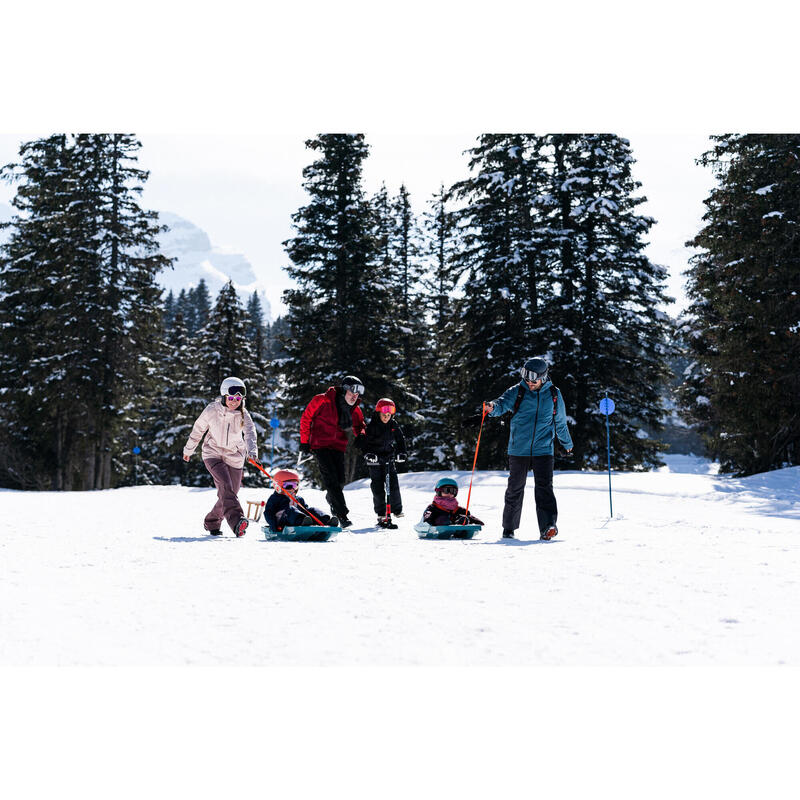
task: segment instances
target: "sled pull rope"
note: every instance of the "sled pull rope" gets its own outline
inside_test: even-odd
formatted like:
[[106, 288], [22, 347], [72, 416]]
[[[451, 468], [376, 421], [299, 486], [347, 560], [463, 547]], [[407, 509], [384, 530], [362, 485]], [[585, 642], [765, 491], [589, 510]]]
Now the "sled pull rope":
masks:
[[[281, 491], [288, 497], [303, 511], [315, 520], [319, 525], [324, 527], [326, 525], [309, 510], [302, 505], [293, 494], [281, 486]], [[252, 459], [248, 458], [247, 461], [257, 468], [269, 478], [274, 484], [275, 480], [261, 464]]]
[[487, 414], [486, 402], [482, 403], [482, 413], [480, 426], [476, 446], [468, 494], [467, 504], [465, 510], [465, 519], [463, 524], [468, 524], [468, 514], [473, 480], [476, 464], [483, 424], [485, 418]]

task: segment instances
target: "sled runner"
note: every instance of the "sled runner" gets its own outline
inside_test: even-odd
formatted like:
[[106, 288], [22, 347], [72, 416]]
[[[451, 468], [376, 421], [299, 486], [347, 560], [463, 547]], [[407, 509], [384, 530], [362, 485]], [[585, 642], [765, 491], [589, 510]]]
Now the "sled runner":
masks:
[[424, 522], [420, 522], [414, 526], [420, 539], [435, 539], [439, 540], [452, 539], [471, 539], [481, 530], [481, 526], [473, 524], [461, 525], [448, 525], [432, 526]]
[[287, 526], [282, 530], [278, 532], [273, 531], [267, 526], [263, 526], [262, 528], [268, 541], [302, 541], [323, 542], [328, 541], [334, 537], [343, 529], [341, 527], [323, 526]]

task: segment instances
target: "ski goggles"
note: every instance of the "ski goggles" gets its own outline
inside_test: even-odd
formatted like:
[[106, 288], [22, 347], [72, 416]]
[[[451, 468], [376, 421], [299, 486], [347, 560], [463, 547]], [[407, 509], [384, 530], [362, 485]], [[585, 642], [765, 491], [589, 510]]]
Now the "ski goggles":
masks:
[[232, 399], [241, 400], [244, 398], [244, 394], [238, 392], [234, 393], [229, 393], [225, 396], [229, 399]]
[[346, 383], [342, 384], [342, 388], [346, 390], [356, 394], [363, 395], [365, 390], [364, 384], [356, 383]]
[[436, 489], [436, 493], [440, 495], [449, 495], [456, 496], [458, 492], [458, 487], [449, 485]]
[[293, 492], [298, 488], [298, 482], [294, 481], [286, 481], [282, 483], [282, 488], [287, 489]]
[[538, 380], [546, 381], [547, 376], [547, 371], [539, 373], [535, 371], [526, 369], [523, 367], [520, 371], [522, 376], [525, 381], [534, 382]]
[[243, 397], [247, 396], [246, 395], [246, 389], [244, 386], [234, 385], [235, 386], [230, 386], [227, 392], [228, 395], [234, 395], [238, 394]]

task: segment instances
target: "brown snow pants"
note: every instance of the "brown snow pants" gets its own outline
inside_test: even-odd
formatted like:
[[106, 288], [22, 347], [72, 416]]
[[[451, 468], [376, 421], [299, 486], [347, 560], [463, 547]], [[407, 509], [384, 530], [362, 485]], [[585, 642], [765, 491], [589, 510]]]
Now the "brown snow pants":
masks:
[[229, 466], [221, 459], [204, 459], [204, 464], [214, 480], [218, 495], [217, 502], [205, 518], [204, 523], [205, 530], [218, 530], [224, 518], [233, 530], [240, 519], [245, 516], [241, 505], [238, 500], [237, 494], [241, 485], [243, 473], [243, 468], [238, 469]]

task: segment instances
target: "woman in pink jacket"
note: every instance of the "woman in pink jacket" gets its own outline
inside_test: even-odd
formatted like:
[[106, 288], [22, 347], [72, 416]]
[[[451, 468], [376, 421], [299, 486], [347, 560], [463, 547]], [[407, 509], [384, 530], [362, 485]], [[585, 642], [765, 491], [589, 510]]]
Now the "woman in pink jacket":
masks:
[[257, 461], [257, 441], [255, 425], [245, 406], [246, 391], [244, 382], [235, 377], [228, 377], [221, 384], [219, 398], [207, 406], [195, 422], [183, 452], [183, 459], [188, 462], [205, 434], [202, 450], [203, 461], [214, 481], [218, 494], [217, 502], [204, 519], [204, 529], [214, 536], [222, 535], [220, 527], [224, 518], [238, 537], [245, 535], [248, 523], [237, 496], [241, 484], [245, 456]]

